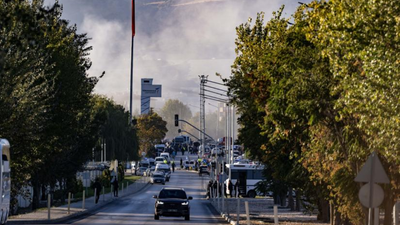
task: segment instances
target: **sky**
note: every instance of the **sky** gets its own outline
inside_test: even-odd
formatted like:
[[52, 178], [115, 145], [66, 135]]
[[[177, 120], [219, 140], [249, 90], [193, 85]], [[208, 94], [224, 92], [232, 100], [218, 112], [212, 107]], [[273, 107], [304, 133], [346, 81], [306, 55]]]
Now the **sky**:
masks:
[[[140, 108], [141, 78], [153, 78], [153, 84], [162, 84], [162, 98], [151, 98], [151, 108], [160, 109], [168, 99], [177, 99], [190, 107], [193, 113], [199, 111], [200, 95], [199, 97], [200, 84], [199, 75], [209, 75], [208, 79], [221, 83], [221, 79], [214, 74], [219, 73], [224, 78], [229, 78], [232, 65], [236, 56], [235, 49], [236, 27], [247, 22], [249, 18], [256, 18], [258, 12], [264, 12], [266, 22], [270, 19], [273, 11], [277, 11], [281, 5], [285, 4], [284, 17], [290, 17], [299, 5], [298, 1], [290, 0], [135, 0], [135, 20], [136, 34], [134, 38], [133, 82], [134, 88], [133, 112], [138, 112]], [[88, 72], [90, 76], [99, 77], [105, 70], [105, 76], [101, 78], [95, 89], [95, 93], [107, 96], [123, 106], [129, 110], [131, 51], [132, 34], [131, 29], [131, 0], [58, 0], [63, 6], [63, 18], [69, 21], [71, 25], [76, 24], [79, 33], [86, 33], [91, 39], [89, 43], [93, 48], [89, 56], [92, 62], [92, 66]], [[218, 104], [208, 99], [205, 107], [208, 112], [217, 110], [208, 104]], [[45, 5], [53, 4], [56, 0], [45, 0]]]

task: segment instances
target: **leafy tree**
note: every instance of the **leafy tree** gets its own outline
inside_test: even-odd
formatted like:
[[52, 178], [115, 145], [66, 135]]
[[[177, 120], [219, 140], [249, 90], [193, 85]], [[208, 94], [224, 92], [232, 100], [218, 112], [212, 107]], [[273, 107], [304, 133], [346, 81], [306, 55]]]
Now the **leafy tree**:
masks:
[[[52, 108], [48, 105], [53, 97], [51, 93], [54, 89], [54, 79], [48, 76], [51, 72], [53, 65], [51, 61], [46, 47], [48, 43], [43, 37], [43, 29], [46, 29], [46, 20], [42, 12], [36, 9], [40, 8], [40, 4], [36, 2], [30, 3], [26, 1], [7, 1], [0, 4], [0, 108], [0, 116], [2, 119], [0, 123], [0, 136], [6, 138], [10, 141], [12, 148], [11, 155], [12, 159], [11, 164], [12, 172], [12, 196], [16, 196], [21, 190], [22, 186], [28, 185], [33, 175], [37, 172], [39, 167], [43, 165], [45, 156], [43, 152], [39, 151], [40, 147], [44, 145], [44, 140], [46, 140], [45, 130], [46, 124], [50, 121], [46, 113]], [[12, 206], [16, 203], [13, 199]]]
[[106, 160], [112, 160], [117, 159], [120, 161], [132, 161], [138, 159], [138, 150], [139, 144], [136, 129], [133, 125], [128, 124], [129, 114], [121, 105], [118, 105], [113, 101], [105, 97], [95, 95], [93, 99], [94, 103], [93, 112], [92, 114], [100, 117], [103, 122], [100, 129], [100, 137], [98, 140], [96, 147], [96, 154], [95, 158], [98, 160], [102, 159], [100, 155], [103, 143], [106, 143]]
[[[348, 223], [361, 224], [365, 214], [357, 198], [358, 189], [362, 186], [354, 182], [354, 178], [372, 149], [377, 150], [392, 181], [390, 185], [384, 185], [387, 200], [385, 206], [385, 223], [389, 224], [390, 214], [394, 199], [398, 196], [399, 156], [397, 148], [397, 116], [398, 90], [396, 81], [399, 69], [398, 60], [395, 56], [398, 51], [398, 21], [399, 4], [385, 1], [370, 2], [361, 0], [349, 2], [337, 0], [326, 2], [315, 1], [309, 4], [300, 6], [293, 18], [295, 23], [289, 26], [289, 19], [281, 19], [281, 10], [263, 27], [262, 14], [257, 17], [254, 28], [248, 23], [238, 27], [237, 52], [238, 56], [233, 67], [233, 76], [229, 82], [230, 92], [241, 111], [242, 130], [239, 136], [244, 137], [253, 128], [255, 136], [265, 136], [258, 143], [263, 152], [255, 147], [252, 155], [269, 164], [271, 178], [283, 181], [288, 185], [295, 185], [304, 191], [310, 190], [314, 185], [318, 199], [314, 199], [323, 215], [321, 204], [326, 200], [333, 201], [336, 209], [336, 223]], [[252, 123], [246, 116], [252, 114], [253, 119], [258, 118], [259, 122]], [[266, 113], [257, 117], [256, 112]], [[379, 26], [371, 21], [378, 21]]]
[[[159, 114], [162, 118], [163, 120], [167, 122], [166, 126], [168, 131], [166, 135], [167, 138], [171, 139], [176, 136], [178, 136], [178, 129], [179, 128], [175, 127], [174, 120], [174, 116], [175, 114], [179, 114], [179, 118], [184, 120], [188, 120], [192, 118], [192, 113], [189, 107], [185, 105], [181, 102], [179, 100], [173, 99], [169, 99], [160, 110]], [[180, 123], [181, 128], [185, 130], [189, 127], [185, 127], [184, 123]]]
[[156, 144], [160, 143], [164, 139], [167, 132], [167, 122], [162, 119], [159, 115], [151, 110], [149, 114], [145, 114], [138, 117], [137, 122], [138, 135], [139, 139], [140, 147], [140, 151], [145, 153], [150, 156], [149, 152], [153, 147]]

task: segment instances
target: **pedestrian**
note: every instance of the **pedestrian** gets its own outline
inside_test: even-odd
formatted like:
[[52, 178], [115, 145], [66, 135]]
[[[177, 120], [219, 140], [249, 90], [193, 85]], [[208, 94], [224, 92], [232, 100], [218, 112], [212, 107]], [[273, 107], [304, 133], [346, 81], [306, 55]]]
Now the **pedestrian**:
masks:
[[175, 170], [175, 162], [173, 161], [171, 162], [172, 172], [176, 171]]
[[231, 199], [233, 196], [233, 185], [230, 179], [228, 181], [228, 186], [229, 192]]
[[241, 180], [237, 179], [235, 185], [234, 184], [235, 193], [235, 197], [239, 197], [239, 191], [240, 181]]
[[113, 189], [114, 197], [118, 197], [118, 190], [119, 186], [118, 181], [116, 177], [113, 177], [112, 183], [113, 187]]
[[97, 204], [99, 199], [102, 187], [98, 177], [97, 178], [96, 176], [95, 181], [92, 186], [92, 188], [95, 192], [96, 196], [95, 194], [95, 203]]
[[181, 157], [180, 162], [180, 166], [182, 170], [183, 167], [183, 162]]
[[182, 149], [182, 155], [184, 155], [185, 149], [186, 151], [184, 144], [181, 149]]
[[214, 180], [213, 185], [213, 190], [214, 188], [213, 194], [214, 192], [214, 197], [217, 197], [217, 182], [218, 181]]
[[211, 189], [213, 185], [213, 181], [211, 180], [209, 180], [209, 182], [207, 186], [207, 198], [211, 198]]
[[223, 182], [223, 189], [225, 198], [227, 198], [227, 186], [226, 182]]

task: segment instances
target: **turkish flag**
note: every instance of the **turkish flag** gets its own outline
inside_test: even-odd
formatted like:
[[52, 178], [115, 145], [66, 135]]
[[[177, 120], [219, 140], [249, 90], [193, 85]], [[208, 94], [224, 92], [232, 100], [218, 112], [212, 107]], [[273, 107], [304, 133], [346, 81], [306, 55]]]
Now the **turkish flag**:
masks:
[[136, 1], [132, 0], [132, 37], [136, 36], [135, 35], [135, 2]]

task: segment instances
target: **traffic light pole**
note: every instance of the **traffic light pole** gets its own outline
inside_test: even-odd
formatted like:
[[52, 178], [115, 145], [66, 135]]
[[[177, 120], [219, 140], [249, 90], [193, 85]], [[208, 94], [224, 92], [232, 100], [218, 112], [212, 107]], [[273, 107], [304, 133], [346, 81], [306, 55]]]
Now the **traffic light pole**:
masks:
[[[186, 133], [195, 138], [199, 141], [201, 140], [192, 134], [184, 130], [178, 129], [178, 133], [185, 132]], [[179, 131], [180, 131], [181, 132], [179, 132]]]
[[177, 120], [183, 122], [184, 122], [191, 126], [191, 127], [195, 129], [204, 135], [208, 137], [215, 142], [215, 140], [210, 136], [196, 127], [190, 123], [184, 120], [180, 119]]

